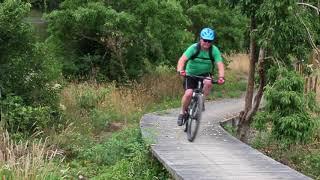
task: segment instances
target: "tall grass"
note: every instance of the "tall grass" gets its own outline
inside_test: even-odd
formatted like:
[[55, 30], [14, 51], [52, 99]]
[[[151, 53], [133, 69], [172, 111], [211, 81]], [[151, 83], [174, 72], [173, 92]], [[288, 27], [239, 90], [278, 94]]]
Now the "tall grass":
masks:
[[231, 61], [228, 67], [229, 68], [234, 72], [240, 74], [248, 75], [249, 69], [249, 58], [248, 54], [234, 54], [226, 57], [228, 58], [226, 59], [230, 59]]
[[[65, 108], [66, 117], [73, 122], [79, 122], [88, 129], [89, 123], [95, 123], [91, 120], [94, 113], [98, 116], [106, 112], [110, 115], [104, 115], [103, 119], [106, 121], [120, 122], [126, 124], [137, 123], [133, 122], [132, 118], [146, 111], [146, 109], [156, 103], [160, 103], [163, 99], [172, 98], [176, 98], [181, 96], [182, 88], [181, 79], [172, 72], [164, 73], [158, 72], [163, 70], [159, 70], [159, 71], [144, 77], [137, 81], [132, 81], [131, 83], [121, 86], [116, 85], [115, 83], [103, 84], [94, 84], [84, 83], [80, 84], [72, 83], [67, 86], [62, 92], [61, 106]], [[107, 122], [103, 125], [110, 125], [110, 122]]]
[[30, 180], [51, 178], [52, 179], [58, 179], [58, 169], [53, 162], [54, 158], [60, 153], [56, 150], [48, 149], [47, 146], [46, 140], [38, 140], [22, 142], [15, 142], [10, 139], [8, 132], [3, 132], [5, 133], [0, 134], [0, 177], [3, 179], [19, 179]]

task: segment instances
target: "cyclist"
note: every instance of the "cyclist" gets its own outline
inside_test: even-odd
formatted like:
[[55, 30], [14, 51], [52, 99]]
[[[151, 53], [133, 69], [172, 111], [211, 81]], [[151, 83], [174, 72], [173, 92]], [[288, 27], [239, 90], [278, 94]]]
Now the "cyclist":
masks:
[[[218, 84], [223, 84], [225, 80], [224, 79], [224, 64], [222, 60], [221, 54], [218, 48], [212, 44], [215, 37], [215, 33], [213, 29], [209, 28], [203, 28], [200, 33], [200, 39], [198, 43], [193, 44], [187, 48], [183, 54], [178, 61], [177, 67], [177, 71], [180, 75], [184, 77], [183, 87], [185, 91], [181, 101], [181, 110], [178, 119], [177, 124], [182, 127], [184, 117], [186, 116], [188, 106], [191, 100], [193, 91], [197, 86], [199, 80], [202, 79], [185, 76], [190, 75], [202, 76], [212, 78], [211, 72], [215, 63], [218, 68]], [[209, 93], [212, 87], [212, 81], [204, 78], [203, 83], [204, 100]], [[214, 64], [212, 63], [214, 59]]]

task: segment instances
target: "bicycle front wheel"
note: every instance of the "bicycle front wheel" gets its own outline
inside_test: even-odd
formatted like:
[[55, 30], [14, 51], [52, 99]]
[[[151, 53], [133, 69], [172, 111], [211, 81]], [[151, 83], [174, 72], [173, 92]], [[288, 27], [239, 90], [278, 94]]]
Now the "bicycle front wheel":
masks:
[[199, 127], [201, 116], [203, 103], [203, 99], [202, 95], [198, 94], [196, 94], [194, 98], [192, 100], [190, 104], [189, 112], [189, 116], [187, 122], [187, 137], [190, 142], [192, 142], [196, 136]]

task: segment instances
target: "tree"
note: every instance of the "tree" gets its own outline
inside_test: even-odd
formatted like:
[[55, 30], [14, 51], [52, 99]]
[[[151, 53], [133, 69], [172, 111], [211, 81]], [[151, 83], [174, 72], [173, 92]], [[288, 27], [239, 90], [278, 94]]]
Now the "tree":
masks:
[[95, 71], [107, 80], [116, 80], [131, 79], [139, 77], [146, 71], [145, 66], [146, 61], [155, 64], [172, 64], [176, 63], [177, 56], [177, 51], [181, 51], [190, 40], [191, 34], [185, 30], [189, 22], [188, 18], [183, 13], [183, 9], [175, 0], [167, 1], [158, 1], [154, 0], [146, 1], [134, 1], [135, 6], [131, 6], [127, 0], [117, 1], [84, 2], [75, 0], [68, 0], [61, 4], [61, 9], [50, 13], [47, 17], [49, 24], [50, 41], [57, 44], [60, 53], [67, 58], [65, 60], [64, 72], [66, 75], [87, 76]]
[[[209, 6], [205, 4], [198, 4], [191, 7], [187, 10], [187, 14], [192, 21], [192, 25], [190, 29], [194, 34], [195, 41], [197, 40], [200, 32], [203, 27], [212, 27], [215, 29], [217, 36], [215, 42], [224, 52], [237, 51], [242, 50], [243, 46], [245, 30], [245, 26], [247, 19], [242, 15], [240, 13], [237, 9], [233, 10], [224, 5], [220, 7], [216, 6]], [[212, 9], [209, 12], [208, 9]], [[221, 39], [221, 41], [218, 40]]]
[[274, 69], [278, 72], [277, 81], [271, 85], [266, 85], [265, 95], [266, 103], [265, 108], [254, 117], [256, 127], [261, 131], [266, 131], [267, 123], [272, 124], [271, 128], [272, 136], [273, 137], [282, 141], [281, 142], [287, 145], [298, 143], [304, 143], [311, 139], [316, 125], [315, 117], [312, 117], [312, 112], [316, 111], [315, 94], [313, 93], [304, 94], [304, 79], [296, 71], [289, 71], [283, 68]]
[[30, 10], [30, 4], [19, 1], [7, 0], [0, 4], [0, 72], [0, 85], [3, 97], [0, 101], [3, 111], [1, 115], [4, 117], [6, 128], [10, 131], [32, 132], [36, 127], [42, 130], [49, 124], [53, 124], [55, 115], [58, 115], [58, 92], [54, 85], [60, 74], [60, 67], [56, 60], [53, 56], [50, 47], [46, 47], [45, 43], [37, 43], [33, 32], [32, 25], [27, 23], [25, 19]]
[[[245, 108], [240, 114], [240, 119], [237, 133], [242, 141], [246, 142], [249, 128], [252, 121], [252, 117], [258, 110], [267, 80], [266, 73], [270, 67], [282, 65], [292, 69], [292, 60], [304, 60], [311, 49], [308, 39], [308, 34], [305, 28], [301, 23], [306, 22], [311, 23], [304, 16], [306, 12], [298, 8], [296, 1], [292, 0], [280, 1], [275, 0], [265, 1], [257, 1], [241, 0], [236, 2], [240, 4], [244, 13], [250, 18], [250, 64], [248, 82], [245, 100]], [[259, 80], [257, 93], [253, 101], [255, 82], [254, 77], [257, 71], [259, 78]], [[267, 56], [268, 61], [265, 60]]]

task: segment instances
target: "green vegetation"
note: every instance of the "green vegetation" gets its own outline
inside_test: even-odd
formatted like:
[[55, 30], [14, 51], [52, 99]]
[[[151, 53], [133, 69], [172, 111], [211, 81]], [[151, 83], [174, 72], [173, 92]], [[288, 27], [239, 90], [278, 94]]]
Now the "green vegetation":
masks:
[[284, 69], [280, 69], [276, 80], [273, 86], [267, 86], [265, 95], [266, 103], [262, 111], [257, 113], [257, 114], [254, 118], [254, 128], [259, 131], [251, 143], [254, 147], [277, 160], [294, 168], [313, 178], [318, 179], [320, 178], [320, 174], [319, 167], [320, 163], [319, 158], [320, 153], [319, 138], [319, 134], [320, 120], [318, 115], [319, 109], [315, 100], [314, 93], [304, 94], [304, 90], [303, 79], [295, 72], [288, 71]]
[[[318, 111], [313, 95], [303, 95], [303, 81], [295, 74], [289, 71], [293, 61], [301, 61], [311, 51], [310, 40], [319, 39], [319, 21], [314, 21], [315, 14], [310, 13], [306, 7], [300, 11], [294, 0], [285, 1], [213, 0], [184, 1], [180, 0], [157, 1], [125, 0], [112, 1], [92, 0], [37, 1], [0, 0], [0, 88], [1, 92], [0, 153], [0, 177], [7, 179], [74, 179], [82, 177], [96, 179], [166, 179], [170, 178], [166, 170], [151, 156], [148, 145], [142, 139], [138, 124], [143, 114], [180, 106], [180, 99], [182, 91], [181, 79], [174, 74], [177, 60], [186, 47], [197, 40], [200, 29], [206, 26], [213, 27], [217, 33], [216, 45], [225, 53], [246, 51], [252, 39], [256, 39], [253, 44], [267, 53], [258, 61], [269, 60], [260, 66], [271, 70], [267, 72], [260, 71], [260, 83], [264, 89], [264, 81], [269, 84], [266, 88], [267, 107], [255, 119], [255, 124], [259, 125], [261, 132], [257, 133], [264, 141], [254, 140], [255, 146], [315, 178], [319, 178], [319, 128]], [[228, 71], [225, 86], [214, 86], [210, 99], [240, 96], [247, 87], [239, 73]], [[47, 12], [44, 17], [48, 26], [48, 37], [44, 40], [37, 39], [33, 25], [27, 22], [30, 10], [35, 8]], [[283, 65], [287, 70], [278, 73], [277, 69]], [[249, 22], [253, 25], [251, 30], [246, 29]], [[263, 73], [268, 73], [267, 79], [263, 79]], [[258, 57], [257, 48], [252, 55]], [[320, 42], [314, 41], [313, 48]], [[283, 144], [279, 148], [274, 145]], [[254, 80], [253, 73], [249, 76]]]
[[304, 95], [304, 90], [303, 79], [295, 72], [291, 72], [280, 68], [277, 79], [272, 86], [267, 86], [265, 95], [266, 103], [264, 110], [256, 115], [255, 118], [256, 127], [261, 131], [267, 128], [266, 127], [267, 123], [272, 122], [271, 130], [276, 139], [282, 140], [286, 144], [290, 144], [302, 142], [307, 142], [311, 138], [314, 133], [314, 129], [316, 126], [316, 119], [311, 116], [314, 111], [316, 107], [315, 100], [315, 96], [312, 96], [312, 94], [308, 94]]
[[[115, 80], [122, 82], [140, 77], [147, 72], [153, 71], [153, 65], [175, 65], [177, 60], [188, 45], [194, 41], [198, 36], [200, 28], [206, 26], [214, 26], [218, 34], [218, 38], [225, 39], [217, 44], [224, 52], [237, 51], [242, 49], [241, 43], [244, 41], [244, 23], [246, 19], [239, 15], [239, 11], [229, 9], [226, 4], [222, 3], [209, 6], [204, 4], [196, 4], [193, 6], [184, 7], [177, 1], [159, 1], [153, 0], [145, 1], [135, 0], [130, 2], [126, 0], [114, 1], [88, 1], [66, 0], [61, 5], [60, 9], [54, 11], [46, 16], [48, 22], [49, 42], [55, 44], [55, 51], [63, 60], [63, 72], [65, 76], [80, 77], [86, 79], [95, 79], [99, 81], [110, 80]], [[203, 14], [210, 11], [202, 11], [209, 8], [213, 9], [212, 14]], [[196, 6], [201, 6], [201, 9], [197, 9]]]
[[[66, 126], [59, 132], [51, 134], [46, 143], [51, 145], [38, 144], [44, 148], [34, 150], [33, 153], [48, 152], [56, 149], [57, 153], [52, 156], [56, 158], [50, 159], [50, 164], [43, 166], [47, 169], [38, 169], [37, 173], [41, 174], [45, 177], [56, 178], [60, 177], [75, 178], [80, 176], [89, 177], [95, 179], [107, 179], [111, 178], [120, 179], [168, 179], [169, 175], [162, 165], [150, 155], [149, 147], [142, 139], [139, 127], [139, 121], [144, 113], [152, 111], [157, 111], [180, 106], [181, 87], [182, 81], [173, 73], [167, 74], [165, 68], [161, 67], [157, 73], [151, 74], [144, 78], [143, 84], [136, 83], [130, 87], [115, 87], [114, 84], [92, 84], [86, 83], [74, 84], [70, 84], [63, 89], [61, 93], [61, 104], [64, 116], [68, 121]], [[245, 86], [244, 82], [235, 81], [234, 73], [228, 73], [229, 84], [236, 87]], [[222, 94], [222, 98], [233, 96], [228, 93], [226, 87], [222, 87], [213, 91], [217, 94]], [[20, 177], [13, 169], [4, 169], [1, 175], [16, 177]], [[54, 170], [52, 167], [56, 162], [58, 166]], [[59, 152], [66, 158], [63, 160], [58, 152]], [[37, 161], [31, 161], [31, 163], [37, 163]], [[147, 89], [150, 91], [140, 92]], [[3, 144], [3, 149], [7, 146]], [[173, 89], [166, 88], [171, 86]], [[162, 81], [171, 79], [170, 81]], [[50, 170], [50, 173], [45, 170]]]

